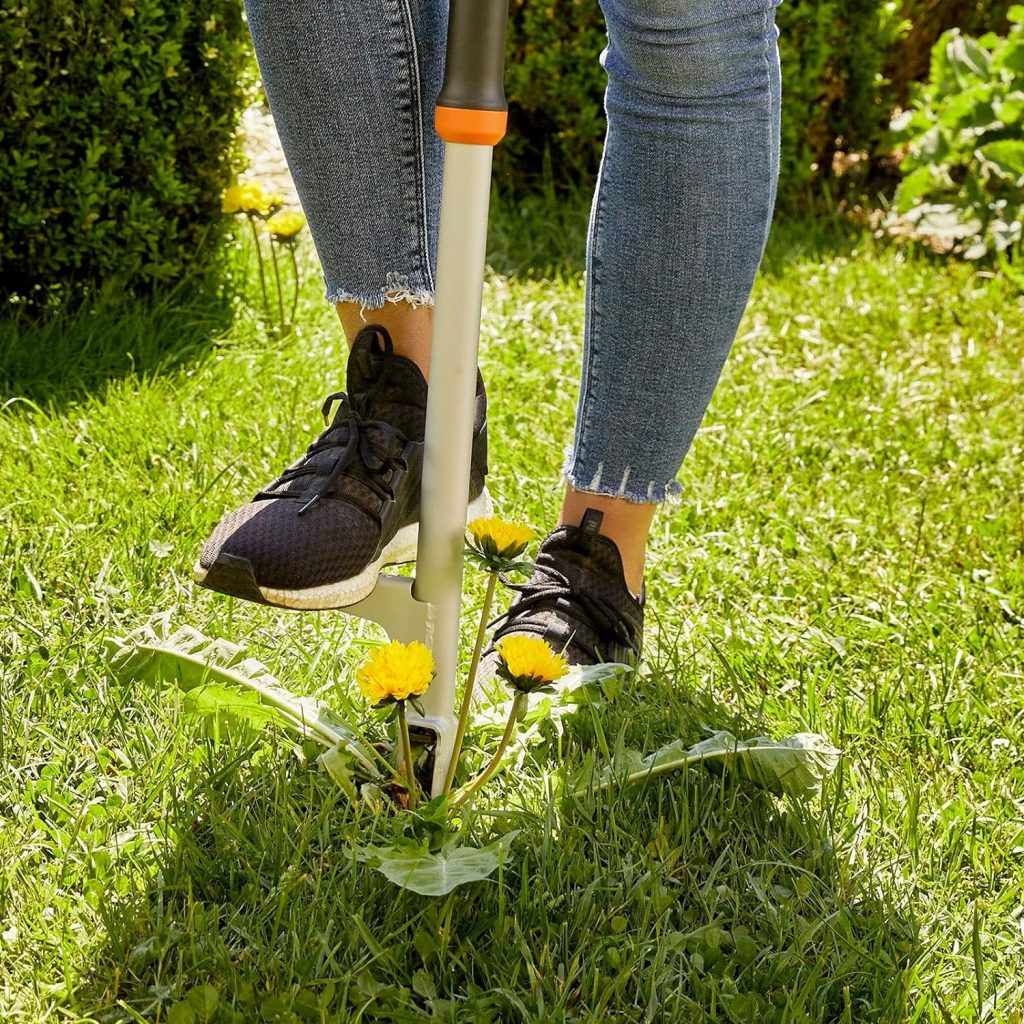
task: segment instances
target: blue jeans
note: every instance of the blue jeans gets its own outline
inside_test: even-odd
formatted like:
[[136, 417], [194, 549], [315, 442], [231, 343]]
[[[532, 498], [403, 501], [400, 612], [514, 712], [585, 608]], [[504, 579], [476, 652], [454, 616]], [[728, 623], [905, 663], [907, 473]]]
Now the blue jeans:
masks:
[[[680, 489], [675, 477], [706, 410], [746, 305], [770, 225], [778, 173], [780, 82], [773, 0], [602, 0], [609, 42], [600, 59], [607, 74], [607, 135], [591, 214], [587, 259], [584, 361], [574, 443], [566, 452], [565, 477], [576, 489], [653, 503]], [[377, 309], [389, 301], [433, 302], [443, 149], [433, 129], [433, 107], [442, 82], [448, 0], [245, 0], [266, 92], [323, 267], [329, 302], [352, 301]]]

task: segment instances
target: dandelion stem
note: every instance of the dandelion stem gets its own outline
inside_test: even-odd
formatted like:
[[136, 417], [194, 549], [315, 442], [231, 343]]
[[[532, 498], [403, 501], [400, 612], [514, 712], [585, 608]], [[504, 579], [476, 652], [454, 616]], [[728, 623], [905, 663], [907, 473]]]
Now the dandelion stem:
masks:
[[253, 215], [247, 214], [247, 219], [249, 222], [254, 240], [259, 268], [260, 281], [265, 319], [270, 320], [270, 312], [266, 284], [264, 261], [258, 233]]
[[503, 756], [515, 731], [520, 711], [528, 697], [525, 693], [517, 692], [514, 698], [505, 730], [496, 752], [484, 770], [473, 780], [462, 788], [456, 793], [451, 806], [452, 810], [458, 809], [478, 791], [495, 773], [500, 765]]
[[278, 328], [280, 333], [284, 335], [285, 323], [284, 319], [283, 296], [277, 254], [277, 249], [278, 245], [273, 238], [271, 238], [270, 247], [275, 282], [277, 293], [279, 316]]
[[415, 809], [417, 802], [417, 786], [412, 757], [411, 743], [406, 714], [405, 700], [398, 700], [397, 709], [401, 746], [401, 754], [405, 770], [410, 809]]
[[486, 632], [486, 628], [499, 573], [490, 572], [481, 613], [475, 644], [462, 701], [452, 757], [448, 769], [444, 787], [445, 796], [450, 793], [454, 780], [469, 718], [472, 702], [472, 696]]
[[287, 247], [291, 260], [293, 271], [294, 289], [292, 303], [289, 318], [289, 323], [294, 325], [300, 292], [299, 272], [297, 260], [295, 253], [296, 244], [293, 240]]

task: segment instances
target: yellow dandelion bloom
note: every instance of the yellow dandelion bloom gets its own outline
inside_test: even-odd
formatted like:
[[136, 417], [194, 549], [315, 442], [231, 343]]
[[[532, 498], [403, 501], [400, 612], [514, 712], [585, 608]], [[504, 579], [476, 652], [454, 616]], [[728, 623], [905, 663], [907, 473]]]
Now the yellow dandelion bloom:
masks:
[[547, 642], [540, 638], [522, 635], [512, 635], [498, 641], [495, 646], [500, 658], [499, 674], [515, 688], [523, 692], [531, 692], [553, 683], [567, 673], [569, 667], [563, 654], [555, 652]]
[[305, 223], [305, 217], [301, 212], [291, 211], [279, 211], [268, 218], [266, 225], [267, 229], [274, 238], [283, 241], [288, 241], [294, 238], [303, 227]]
[[251, 180], [238, 183], [226, 190], [222, 198], [222, 212], [229, 213], [257, 214], [264, 217], [283, 203], [283, 196], [269, 189], [260, 182]]
[[524, 552], [528, 544], [535, 537], [535, 531], [526, 525], [511, 523], [498, 518], [478, 518], [468, 522], [467, 527], [474, 547], [485, 557], [495, 557], [505, 559], [514, 559]]
[[381, 646], [374, 650], [357, 672], [357, 682], [361, 690], [371, 703], [376, 704], [388, 700], [404, 700], [412, 696], [420, 696], [426, 691], [433, 677], [435, 668], [432, 653], [424, 644], [415, 641], [408, 644], [392, 641]]

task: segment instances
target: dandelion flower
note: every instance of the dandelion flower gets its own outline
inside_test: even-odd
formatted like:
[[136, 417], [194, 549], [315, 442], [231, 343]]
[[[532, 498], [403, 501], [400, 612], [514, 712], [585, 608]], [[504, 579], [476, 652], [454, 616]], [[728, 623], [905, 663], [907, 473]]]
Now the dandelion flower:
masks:
[[493, 572], [499, 572], [509, 567], [508, 564], [523, 554], [528, 544], [535, 537], [535, 532], [528, 526], [505, 521], [499, 518], [477, 518], [467, 524], [470, 547], [487, 569]]
[[496, 642], [495, 648], [499, 656], [498, 674], [515, 689], [524, 693], [534, 692], [548, 686], [567, 673], [569, 667], [563, 654], [555, 652], [547, 642], [540, 638], [521, 635], [512, 635]]
[[434, 675], [434, 661], [431, 652], [424, 644], [415, 641], [408, 644], [393, 641], [376, 648], [357, 672], [357, 682], [364, 695], [374, 704], [405, 700], [411, 696], [420, 696], [426, 691]]
[[305, 217], [301, 212], [291, 211], [279, 211], [270, 216], [266, 223], [267, 229], [274, 238], [280, 241], [292, 241], [305, 224]]
[[251, 180], [235, 184], [225, 191], [222, 200], [222, 211], [231, 214], [240, 213], [250, 215], [256, 214], [265, 217], [283, 203], [283, 196], [269, 189], [260, 182]]

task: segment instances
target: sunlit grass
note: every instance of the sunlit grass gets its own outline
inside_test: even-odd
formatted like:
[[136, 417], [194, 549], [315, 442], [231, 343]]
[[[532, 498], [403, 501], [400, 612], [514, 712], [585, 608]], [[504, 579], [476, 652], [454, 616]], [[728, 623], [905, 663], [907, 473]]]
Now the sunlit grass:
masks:
[[[212, 1021], [419, 1021], [1020, 1021], [1024, 997], [1024, 773], [1020, 739], [1024, 722], [1024, 305], [1002, 284], [965, 268], [906, 258], [863, 237], [805, 223], [780, 225], [720, 389], [681, 475], [683, 498], [656, 518], [651, 554], [646, 665], [601, 717], [582, 716], [498, 783], [503, 811], [480, 830], [522, 829], [500, 877], [432, 902], [397, 890], [352, 857], [359, 833], [342, 796], [278, 739], [210, 745], [168, 695], [116, 685], [105, 665], [103, 637], [128, 632], [154, 613], [244, 643], [288, 685], [346, 706], [355, 668], [378, 632], [335, 613], [294, 615], [232, 602], [192, 587], [190, 569], [201, 542], [225, 508], [242, 502], [298, 454], [318, 428], [320, 399], [339, 386], [344, 360], [334, 314], [321, 303], [311, 255], [301, 334], [271, 345], [247, 319], [211, 320], [176, 357], [131, 371], [125, 330], [90, 335], [99, 349], [73, 373], [55, 358], [52, 405], [38, 358], [19, 392], [13, 361], [2, 364], [13, 401], [1, 417], [0, 636], [0, 1019], [13, 1022], [158, 1020], [199, 985], [216, 989]], [[562, 449], [570, 435], [580, 361], [583, 285], [573, 247], [552, 247], [547, 214], [503, 210], [494, 226], [494, 266], [534, 272], [488, 278], [481, 360], [491, 399], [492, 487], [500, 513], [548, 530], [557, 512]], [[799, 810], [697, 771], [602, 801], [546, 801], [549, 776], [608, 742], [649, 749], [677, 735], [696, 742], [709, 727], [782, 736], [804, 728], [824, 733], [848, 754], [819, 808]], [[586, 209], [559, 213], [558, 223], [580, 241]], [[170, 336], [166, 318], [133, 313], [141, 329]]]

